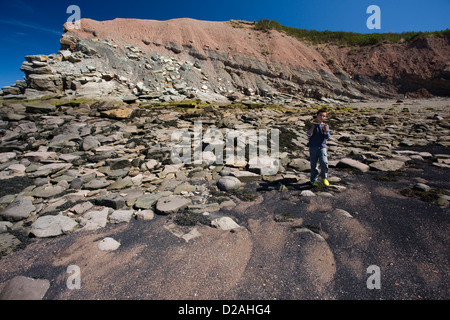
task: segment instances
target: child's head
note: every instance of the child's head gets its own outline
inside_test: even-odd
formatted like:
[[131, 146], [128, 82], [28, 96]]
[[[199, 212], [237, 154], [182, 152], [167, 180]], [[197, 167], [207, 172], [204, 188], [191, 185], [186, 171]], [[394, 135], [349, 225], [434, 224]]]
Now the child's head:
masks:
[[325, 121], [327, 116], [327, 110], [323, 108], [324, 109], [320, 109], [318, 112], [317, 111], [316, 118], [319, 123], [321, 123]]

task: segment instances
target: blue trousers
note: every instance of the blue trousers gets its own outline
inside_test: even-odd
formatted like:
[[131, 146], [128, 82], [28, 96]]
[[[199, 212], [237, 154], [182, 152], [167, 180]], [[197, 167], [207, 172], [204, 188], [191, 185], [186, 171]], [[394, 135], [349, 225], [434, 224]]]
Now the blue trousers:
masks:
[[328, 170], [328, 166], [327, 149], [322, 147], [309, 147], [310, 155], [311, 175], [310, 179], [311, 183], [317, 182], [316, 181], [319, 174], [318, 165], [320, 164], [321, 169], [320, 174], [320, 175], [322, 179], [326, 179], [327, 178]]

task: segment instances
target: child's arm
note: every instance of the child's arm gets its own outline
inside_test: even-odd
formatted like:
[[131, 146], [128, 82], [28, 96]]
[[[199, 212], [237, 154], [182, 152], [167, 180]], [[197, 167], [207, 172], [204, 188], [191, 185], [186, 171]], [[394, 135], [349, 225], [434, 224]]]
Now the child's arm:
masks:
[[325, 124], [323, 127], [323, 132], [325, 136], [326, 139], [329, 139], [330, 137], [330, 132], [328, 124]]
[[315, 126], [313, 122], [314, 121], [311, 121], [309, 129], [307, 132], [308, 137], [309, 136], [313, 136], [312, 135], [314, 131]]

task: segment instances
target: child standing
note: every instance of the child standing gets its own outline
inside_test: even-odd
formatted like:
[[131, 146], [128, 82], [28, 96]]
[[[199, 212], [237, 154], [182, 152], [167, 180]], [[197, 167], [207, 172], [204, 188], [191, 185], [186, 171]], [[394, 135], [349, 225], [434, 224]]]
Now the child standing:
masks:
[[323, 122], [326, 120], [327, 114], [327, 109], [320, 109], [316, 115], [316, 119], [311, 121], [307, 131], [307, 135], [309, 138], [309, 148], [310, 156], [311, 174], [310, 181], [313, 186], [318, 186], [317, 180], [319, 173], [318, 167], [318, 163], [320, 163], [321, 170], [320, 175], [323, 180], [324, 186], [329, 186], [329, 183], [327, 179], [328, 171], [327, 146], [326, 143], [330, 136], [330, 131], [328, 125]]

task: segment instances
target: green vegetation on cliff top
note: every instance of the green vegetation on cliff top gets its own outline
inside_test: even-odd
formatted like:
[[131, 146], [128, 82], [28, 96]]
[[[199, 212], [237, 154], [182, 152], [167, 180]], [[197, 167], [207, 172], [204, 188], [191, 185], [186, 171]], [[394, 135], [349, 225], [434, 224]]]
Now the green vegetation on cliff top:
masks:
[[409, 42], [422, 39], [428, 36], [449, 37], [450, 35], [450, 28], [442, 31], [426, 32], [414, 32], [392, 33], [371, 33], [365, 34], [349, 32], [333, 31], [321, 31], [301, 29], [285, 26], [274, 20], [263, 19], [256, 22], [254, 26], [255, 29], [264, 31], [277, 30], [304, 41], [311, 42], [315, 44], [324, 43], [330, 43], [342, 46], [366, 46], [375, 45], [383, 43], [390, 43]]

